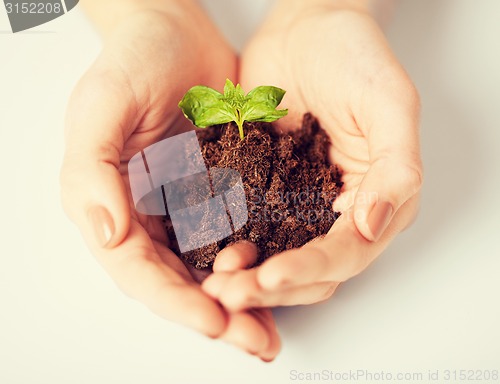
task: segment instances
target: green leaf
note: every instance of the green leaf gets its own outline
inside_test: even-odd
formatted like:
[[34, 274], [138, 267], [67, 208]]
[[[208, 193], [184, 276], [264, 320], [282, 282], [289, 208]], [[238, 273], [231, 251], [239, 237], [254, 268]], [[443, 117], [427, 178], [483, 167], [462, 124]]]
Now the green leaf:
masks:
[[242, 89], [240, 84], [237, 84], [235, 88], [235, 98], [243, 102], [244, 101], [246, 100], [244, 92]]
[[204, 128], [215, 125], [228, 123], [235, 120], [235, 117], [232, 108], [228, 107], [224, 102], [222, 105], [215, 107], [206, 109], [202, 114], [198, 116], [196, 120], [195, 125], [200, 128]]
[[224, 100], [223, 95], [211, 88], [203, 86], [195, 86], [190, 89], [179, 103], [179, 106], [182, 110], [185, 116], [193, 122], [193, 124], [201, 128], [213, 125], [226, 123], [232, 121], [236, 118], [235, 112]]
[[241, 84], [237, 84], [235, 88], [234, 84], [227, 78], [224, 89], [224, 95], [223, 100], [228, 104], [235, 109], [235, 115], [237, 110], [241, 109], [246, 101], [245, 95], [240, 85]]
[[275, 107], [261, 103], [254, 104], [246, 103], [241, 112], [243, 121], [256, 122], [272, 122], [277, 120], [287, 115], [288, 110], [276, 110]]
[[224, 98], [229, 99], [233, 98], [235, 93], [235, 87], [233, 83], [230, 79], [226, 79], [225, 85], [224, 88]]
[[275, 109], [281, 102], [286, 92], [283, 89], [272, 86], [260, 86], [249, 92], [246, 97], [246, 102], [241, 111], [242, 119], [246, 121], [259, 122], [270, 122], [275, 121], [282, 117], [286, 116], [288, 112], [287, 110], [277, 110]]
[[224, 93], [222, 94], [213, 89], [203, 86], [196, 86], [190, 89], [179, 103], [184, 115], [200, 128], [234, 121], [238, 127], [241, 139], [244, 139], [243, 125], [245, 121], [254, 122], [272, 122], [286, 115], [289, 110], [275, 110], [282, 100], [285, 94], [285, 90], [272, 86], [261, 86], [254, 89], [245, 96], [240, 84], [235, 85], [231, 80], [227, 79], [224, 88]]
[[280, 88], [272, 86], [260, 86], [255, 88], [247, 94], [246, 98], [249, 103], [255, 104], [259, 103], [263, 103], [270, 106], [270, 107], [275, 108], [280, 104], [286, 92], [286, 91]]

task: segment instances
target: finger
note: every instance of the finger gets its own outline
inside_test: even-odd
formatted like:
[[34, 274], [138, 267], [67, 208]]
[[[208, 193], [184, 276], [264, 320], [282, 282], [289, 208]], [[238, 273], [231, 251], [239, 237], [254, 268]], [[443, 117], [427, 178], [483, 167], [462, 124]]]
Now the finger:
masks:
[[247, 308], [251, 308], [257, 306], [256, 298], [259, 296], [259, 292], [262, 290], [257, 281], [257, 269], [253, 269], [234, 272], [219, 273], [215, 273], [207, 279], [208, 281], [201, 286], [203, 290], [212, 297], [220, 301], [224, 308], [232, 312], [237, 312]]
[[391, 223], [389, 228], [377, 242], [371, 242], [361, 235], [354, 222], [352, 209], [342, 214], [325, 237], [310, 243], [299, 249], [290, 250], [274, 256], [265, 261], [257, 270], [257, 284], [268, 291], [288, 287], [312, 284], [319, 282], [342, 282], [360, 273], [379, 255], [401, 228], [400, 227], [415, 210], [413, 199], [398, 211], [397, 216]]
[[232, 278], [233, 273], [229, 272], [214, 272], [205, 279], [201, 285], [202, 290], [210, 296], [214, 298], [218, 298], [221, 294], [228, 281]]
[[389, 85], [386, 94], [370, 98], [370, 103], [362, 114], [363, 118], [357, 119], [359, 125], [368, 140], [370, 163], [369, 169], [362, 181], [355, 198], [354, 207], [356, 225], [361, 234], [370, 241], [377, 241], [383, 233], [400, 207], [419, 192], [422, 182], [422, 166], [420, 157], [419, 138], [419, 104], [418, 95], [414, 87], [404, 74], [400, 74], [397, 86]]
[[259, 357], [266, 362], [272, 362], [281, 350], [281, 341], [273, 315], [270, 309], [266, 308], [262, 309], [255, 309], [249, 310], [249, 313], [255, 316], [267, 330], [269, 337], [269, 343], [266, 349], [265, 349], [259, 353]]
[[221, 339], [238, 347], [246, 351], [251, 354], [257, 355], [267, 350], [270, 344], [271, 338], [267, 328], [254, 316], [246, 312], [238, 312], [229, 315], [227, 326], [224, 332], [220, 337]]
[[[258, 354], [264, 361], [272, 361], [282, 347], [272, 315], [268, 310], [256, 310], [249, 313], [259, 320], [267, 333], [268, 340], [268, 346], [260, 351], [260, 339], [255, 346], [256, 335], [240, 335], [244, 331], [239, 331], [232, 329], [224, 339], [229, 342], [249, 351], [254, 354]], [[219, 272], [211, 275], [202, 285], [203, 290], [212, 297], [216, 298], [221, 294], [225, 284], [234, 274], [226, 272]], [[246, 319], [246, 326], [257, 327], [256, 323]], [[212, 289], [215, 280], [217, 286], [216, 290]], [[230, 316], [237, 315], [241, 312], [234, 312]], [[257, 329], [251, 329], [250, 332], [257, 332]], [[230, 324], [232, 317], [230, 317]]]
[[114, 81], [97, 76], [91, 71], [81, 81], [75, 89], [69, 104], [65, 132], [66, 149], [61, 172], [61, 191], [64, 208], [71, 219], [78, 225], [86, 239], [103, 247], [114, 247], [123, 240], [128, 231], [130, 219], [129, 203], [124, 183], [118, 169], [124, 141], [134, 128], [136, 107], [132, 96], [122, 90]]
[[259, 268], [231, 273], [225, 273], [218, 277], [216, 272], [212, 278], [218, 282], [217, 290], [206, 286], [202, 287], [210, 296], [220, 301], [223, 306], [231, 312], [236, 312], [252, 308], [257, 308], [281, 306], [306, 305], [324, 301], [332, 295], [337, 287], [338, 283], [325, 282], [321, 283], [314, 283], [306, 285], [294, 285], [291, 281], [272, 290], [266, 290], [261, 287], [257, 279]]
[[257, 248], [255, 244], [248, 241], [241, 241], [225, 248], [218, 254], [214, 262], [213, 267], [214, 272], [232, 271], [251, 267], [257, 260]]
[[254, 307], [270, 307], [285, 306], [308, 305], [318, 303], [329, 299], [334, 293], [340, 283], [329, 283], [315, 283], [310, 285], [287, 288], [275, 291], [263, 291], [261, 296], [253, 300], [254, 304]]
[[[302, 286], [296, 286], [289, 288], [285, 288], [272, 291], [262, 290], [259, 295], [252, 298], [252, 308], [262, 308], [284, 306], [309, 305], [324, 301], [331, 297], [339, 285], [338, 283], [329, 283], [318, 283]], [[247, 303], [241, 303], [240, 307], [244, 309], [248, 308]]]
[[161, 251], [165, 253], [161, 258], [144, 228], [132, 219], [129, 233], [125, 241], [111, 249], [102, 248], [97, 245], [90, 246], [97, 259], [122, 291], [129, 296], [144, 304], [156, 314], [166, 319], [189, 327], [211, 337], [219, 337], [226, 328], [226, 314], [219, 304], [202, 292], [197, 284], [188, 280], [190, 275], [186, 272], [182, 275], [172, 267], [182, 267], [173, 263], [171, 267], [165, 263], [177, 259], [173, 253], [165, 248]]
[[206, 293], [212, 297], [217, 298], [227, 282], [232, 276], [231, 272], [249, 267], [255, 263], [257, 259], [257, 248], [254, 243], [247, 241], [241, 241], [223, 249], [217, 256], [214, 262], [213, 269], [214, 272], [205, 279], [202, 284], [202, 288]]

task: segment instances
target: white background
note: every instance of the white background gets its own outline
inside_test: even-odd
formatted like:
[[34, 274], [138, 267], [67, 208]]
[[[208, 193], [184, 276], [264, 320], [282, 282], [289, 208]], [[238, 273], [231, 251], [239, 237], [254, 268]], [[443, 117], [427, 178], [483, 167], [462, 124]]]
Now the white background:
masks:
[[[265, 364], [217, 341], [209, 340], [181, 327], [153, 316], [141, 305], [124, 297], [88, 253], [75, 227], [65, 217], [59, 204], [58, 175], [63, 148], [62, 134], [65, 105], [72, 87], [100, 49], [99, 39], [78, 9], [52, 22], [25, 33], [11, 34], [5, 13], [0, 6], [0, 338], [0, 384], [62, 383], [292, 383], [290, 371], [367, 369], [373, 372], [423, 372], [450, 369], [500, 369], [500, 200], [500, 2], [495, 0], [403, 0], [387, 33], [392, 45], [418, 86], [423, 100], [422, 139], [426, 176], [420, 218], [364, 274], [345, 284], [327, 304], [275, 310], [284, 345], [281, 355], [274, 363]], [[265, 0], [257, 3], [254, 15], [248, 1], [244, 4], [245, 11], [226, 18], [225, 29], [236, 25], [230, 40], [240, 45], [264, 9]], [[228, 1], [222, 8], [231, 12], [237, 6]], [[240, 26], [248, 15], [248, 26]]]

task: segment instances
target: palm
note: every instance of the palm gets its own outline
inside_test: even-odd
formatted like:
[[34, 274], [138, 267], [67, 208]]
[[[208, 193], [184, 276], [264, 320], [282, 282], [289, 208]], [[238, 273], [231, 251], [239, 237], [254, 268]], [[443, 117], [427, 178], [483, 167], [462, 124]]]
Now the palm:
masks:
[[[235, 77], [237, 58], [221, 39], [212, 25], [199, 13], [191, 16], [199, 21], [197, 29], [192, 27], [193, 20], [185, 21], [186, 25], [170, 24], [171, 19], [157, 13], [148, 13], [128, 20], [107, 42], [101, 55], [76, 87], [69, 105], [67, 114], [68, 138], [67, 152], [62, 172], [63, 198], [67, 212], [79, 225], [94, 254], [122, 290], [145, 304], [160, 316], [188, 325], [208, 335], [218, 336], [247, 350], [253, 350], [265, 359], [274, 358], [279, 348], [279, 341], [270, 312], [266, 310], [227, 315], [216, 301], [204, 294], [198, 283], [205, 275], [185, 266], [170, 249], [160, 216], [148, 216], [137, 213], [131, 197], [127, 168], [131, 157], [152, 144], [190, 128], [189, 122], [183, 118], [177, 104], [187, 90], [198, 83], [220, 89], [226, 77]], [[113, 245], [97, 244], [85, 215], [85, 207], [98, 203], [103, 205], [111, 212], [115, 226]], [[214, 43], [210, 50], [204, 49], [205, 38]]]
[[[171, 249], [161, 217], [141, 214], [136, 211], [130, 191], [128, 173], [127, 169], [130, 158], [140, 150], [156, 143], [160, 140], [191, 129], [191, 124], [185, 119], [177, 105], [183, 93], [193, 85], [202, 84], [215, 88], [219, 88], [226, 76], [230, 76], [235, 72], [236, 58], [232, 53], [226, 52], [225, 57], [214, 51], [213, 61], [220, 60], [225, 64], [216, 66], [219, 70], [214, 72], [211, 65], [207, 64], [211, 71], [209, 76], [193, 70], [191, 76], [182, 78], [180, 82], [176, 83], [176, 91], [172, 91], [172, 85], [165, 82], [156, 82], [151, 84], [147, 96], [149, 100], [141, 99], [141, 95], [132, 95], [138, 105], [149, 105], [147, 113], [140, 117], [141, 124], [136, 127], [124, 144], [119, 170], [128, 194], [131, 216], [131, 226], [141, 233], [142, 241], [142, 246], [149, 247], [157, 262], [168, 273], [172, 272], [189, 284], [199, 291], [199, 284], [211, 271], [207, 269], [202, 271], [196, 269], [190, 265], [181, 261]], [[258, 333], [260, 327], [266, 329], [274, 323], [271, 311], [267, 309], [260, 309], [252, 312], [232, 316], [232, 328], [240, 332], [247, 332], [243, 339], [259, 339]], [[225, 335], [226, 339], [245, 348], [255, 343], [253, 341], [241, 341], [242, 337], [233, 332]], [[269, 343], [269, 350], [261, 352], [263, 357], [273, 356], [276, 352], [276, 343]], [[161, 78], [169, 78], [166, 73]]]
[[[127, 108], [139, 125], [131, 127], [132, 132], [125, 139], [121, 153], [119, 169], [129, 198], [132, 225], [142, 232], [145, 239], [150, 238], [154, 249], [165, 264], [172, 268], [188, 281], [192, 281], [192, 276], [200, 281], [206, 274], [184, 265], [169, 248], [169, 244], [160, 216], [150, 216], [137, 213], [130, 192], [127, 168], [130, 158], [141, 150], [165, 138], [190, 129], [190, 124], [183, 116], [177, 104], [185, 91], [195, 84], [205, 84], [212, 87], [219, 87], [225, 77], [235, 72], [236, 57], [229, 51], [223, 52], [223, 56], [216, 49], [214, 53], [220, 57], [210, 57], [205, 60], [220, 60], [225, 65], [217, 65], [218, 71], [206, 73], [194, 67], [195, 61], [187, 51], [174, 62], [170, 62], [162, 47], [171, 46], [171, 34], [165, 34], [164, 40], [157, 32], [152, 36], [146, 36], [153, 46], [146, 47], [135, 44], [125, 45], [118, 50], [114, 57], [115, 62], [108, 63], [109, 67], [116, 66], [121, 69], [121, 80], [109, 88], [116, 94], [110, 96], [129, 101]], [[189, 68], [188, 74], [174, 84], [171, 80], [171, 74], [183, 69]], [[156, 63], [155, 67], [147, 64]], [[137, 68], [142, 69], [138, 73]]]
[[[360, 273], [379, 255], [396, 235], [411, 222], [417, 212], [421, 173], [418, 139], [418, 95], [412, 83], [391, 52], [383, 35], [373, 19], [362, 11], [342, 9], [333, 2], [282, 2], [278, 4], [243, 53], [240, 82], [246, 90], [264, 84], [275, 85], [288, 91], [282, 103], [289, 109], [289, 115], [276, 123], [284, 129], [299, 127], [302, 116], [306, 111], [314, 114], [331, 139], [331, 161], [340, 166], [343, 172], [344, 189], [341, 197], [335, 201], [334, 209], [345, 213], [333, 226], [328, 235], [300, 249], [294, 249], [275, 255], [252, 271], [237, 271], [229, 277], [215, 273], [203, 285], [226, 307], [235, 309], [262, 306], [308, 304], [324, 300], [333, 294], [338, 284]], [[232, 292], [244, 291], [238, 296]]]
[[[375, 23], [364, 16], [354, 14], [344, 15], [345, 20], [326, 14], [318, 14], [294, 24], [288, 28], [279, 30], [263, 28], [244, 53], [241, 80], [245, 87], [249, 89], [260, 84], [273, 84], [288, 90], [283, 103], [290, 110], [289, 115], [278, 123], [283, 127], [299, 127], [302, 115], [306, 112], [311, 112], [316, 116], [331, 138], [331, 159], [343, 169], [343, 179], [344, 183], [343, 196], [336, 208], [340, 210], [347, 208], [369, 167], [369, 151], [366, 130], [361, 127], [370, 118], [364, 115], [365, 105], [369, 104], [378, 90], [379, 84], [372, 83], [372, 79], [375, 74], [379, 76], [382, 68], [390, 72], [392, 68], [379, 44], [369, 41], [371, 36], [377, 36], [381, 33]], [[338, 30], [342, 30], [342, 36], [338, 36]]]

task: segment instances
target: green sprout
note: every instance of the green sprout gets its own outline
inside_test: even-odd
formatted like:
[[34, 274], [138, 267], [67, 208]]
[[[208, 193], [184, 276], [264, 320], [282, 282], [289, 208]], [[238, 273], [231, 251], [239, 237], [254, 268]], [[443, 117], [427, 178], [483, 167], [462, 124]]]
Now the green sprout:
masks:
[[277, 87], [269, 86], [260, 86], [255, 88], [246, 95], [239, 84], [235, 85], [227, 78], [224, 89], [224, 95], [211, 88], [204, 86], [194, 86], [185, 94], [179, 105], [186, 117], [193, 122], [193, 124], [200, 128], [205, 128], [209, 126], [228, 123], [234, 121], [238, 127], [241, 140], [245, 139], [243, 127], [244, 122], [273, 122], [287, 115], [288, 109], [278, 110], [276, 108], [280, 103], [286, 91]]

